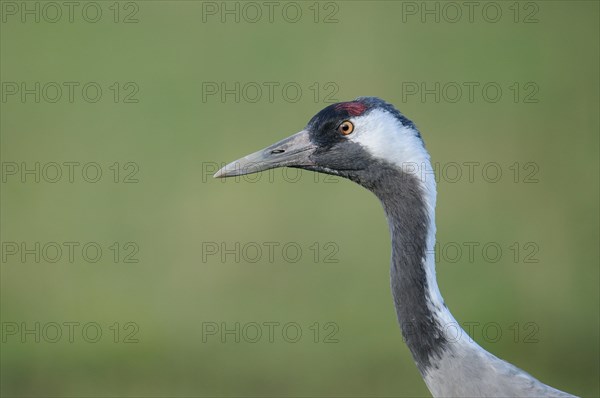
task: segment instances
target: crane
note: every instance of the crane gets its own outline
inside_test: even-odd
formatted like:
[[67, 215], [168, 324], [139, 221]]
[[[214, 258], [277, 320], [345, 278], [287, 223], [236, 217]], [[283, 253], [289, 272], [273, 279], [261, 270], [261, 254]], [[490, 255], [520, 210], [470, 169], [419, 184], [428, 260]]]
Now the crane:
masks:
[[436, 281], [434, 251], [436, 227], [435, 221], [436, 185], [428, 151], [416, 126], [392, 105], [376, 97], [359, 97], [354, 100], [330, 105], [318, 112], [301, 131], [266, 148], [228, 164], [213, 176], [219, 178], [248, 174], [277, 167], [294, 167], [339, 176], [355, 182], [374, 193], [381, 203], [388, 221], [392, 244], [390, 280], [393, 300], [403, 337], [428, 388], [434, 397], [574, 397], [569, 394], [546, 385], [524, 371], [484, 350], [464, 332], [458, 334], [447, 325], [459, 325], [444, 302]]

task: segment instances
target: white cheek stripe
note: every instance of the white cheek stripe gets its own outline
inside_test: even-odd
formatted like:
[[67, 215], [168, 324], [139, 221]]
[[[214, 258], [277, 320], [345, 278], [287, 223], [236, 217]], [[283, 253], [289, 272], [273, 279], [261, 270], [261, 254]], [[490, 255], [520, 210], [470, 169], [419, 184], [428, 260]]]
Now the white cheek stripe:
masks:
[[372, 156], [396, 165], [402, 170], [415, 175], [426, 185], [431, 180], [435, 184], [434, 174], [430, 164], [430, 157], [416, 131], [412, 128], [404, 126], [391, 114], [385, 110], [376, 109], [363, 116], [351, 119], [355, 126], [353, 134], [348, 137], [351, 141], [359, 144], [369, 152]]

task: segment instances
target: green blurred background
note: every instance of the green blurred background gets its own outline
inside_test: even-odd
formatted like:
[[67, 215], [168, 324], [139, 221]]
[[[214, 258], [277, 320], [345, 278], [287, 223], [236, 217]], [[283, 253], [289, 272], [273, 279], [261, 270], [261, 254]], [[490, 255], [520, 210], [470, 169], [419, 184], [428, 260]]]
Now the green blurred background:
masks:
[[[449, 169], [438, 188], [437, 224], [439, 245], [449, 250], [439, 258], [438, 281], [449, 307], [460, 322], [481, 322], [473, 336], [484, 347], [549, 384], [582, 396], [599, 396], [599, 2], [577, 1], [479, 3], [470, 22], [466, 8], [458, 1], [453, 9], [434, 2], [277, 2], [271, 23], [265, 6], [255, 23], [255, 10], [235, 2], [98, 2], [85, 9], [90, 20], [98, 6], [103, 13], [96, 24], [81, 17], [87, 2], [77, 3], [71, 23], [63, 5], [63, 17], [54, 23], [55, 9], [43, 2], [1, 2], [1, 154], [4, 179], [1, 186], [1, 396], [429, 396], [409, 352], [401, 340], [389, 291], [389, 232], [379, 202], [370, 193], [347, 181], [304, 173], [294, 184], [295, 172], [263, 174], [258, 181], [216, 181], [209, 177], [222, 162], [229, 162], [299, 130], [313, 114], [333, 100], [375, 95], [393, 103], [418, 125], [434, 161], [440, 166], [478, 161], [480, 165], [496, 162], [503, 172], [501, 180], [492, 184], [476, 168], [473, 183], [465, 175], [453, 184]], [[475, 82], [480, 85], [471, 102], [466, 93], [455, 103], [452, 91], [433, 96], [407, 95], [407, 86]], [[44, 260], [53, 256], [48, 242], [96, 242], [102, 249], [101, 260], [85, 261], [78, 246], [72, 263], [65, 252], [55, 264]], [[63, 167], [63, 177], [53, 184], [50, 162], [98, 163], [103, 177], [95, 184], [83, 180], [80, 165], [71, 184]], [[237, 241], [248, 248], [239, 260], [205, 251], [223, 242], [233, 249]], [[10, 174], [10, 167], [47, 167], [39, 183]], [[94, 81], [102, 88], [102, 98], [91, 104], [82, 97], [81, 86]], [[35, 263], [34, 256], [10, 251], [22, 243], [34, 248], [36, 241], [49, 250]], [[215, 324], [233, 329], [237, 321], [242, 329], [240, 338], [202, 333]], [[208, 96], [207, 89], [240, 82], [239, 103], [233, 94]], [[480, 247], [491, 242], [504, 249], [498, 262], [485, 261]], [[504, 90], [496, 103], [482, 97], [481, 86], [492, 81]], [[303, 330], [298, 343], [286, 342], [281, 326], [294, 322]], [[95, 321], [103, 334], [96, 344], [82, 338], [82, 327]], [[298, 262], [286, 261], [281, 246], [292, 242], [303, 250]], [[40, 82], [40, 102], [11, 90]], [[56, 323], [78, 322], [72, 343], [62, 325], [63, 336], [54, 340]], [[484, 325], [500, 325], [502, 336], [481, 333]], [[27, 13], [21, 22], [22, 9], [39, 7], [40, 22]], [[285, 96], [281, 89], [287, 82], [303, 89], [297, 99], [292, 88]], [[63, 97], [55, 103], [52, 81], [63, 87]], [[72, 103], [63, 82], [77, 82]], [[272, 343], [265, 322], [279, 322]], [[464, 242], [478, 242], [472, 262]], [[277, 242], [271, 262], [264, 242]], [[265, 249], [256, 262], [251, 241]], [[222, 11], [238, 7], [240, 22]], [[451, 249], [457, 245], [465, 249], [455, 262]], [[256, 344], [253, 339], [257, 322], [264, 333]], [[123, 262], [137, 248], [136, 263]], [[265, 83], [276, 84], [271, 101]], [[524, 182], [535, 164], [534, 183]], [[499, 8], [503, 15], [493, 24], [494, 11]], [[454, 23], [456, 5], [464, 15]], [[257, 84], [265, 90], [255, 102]], [[303, 16], [293, 24], [297, 7]]]

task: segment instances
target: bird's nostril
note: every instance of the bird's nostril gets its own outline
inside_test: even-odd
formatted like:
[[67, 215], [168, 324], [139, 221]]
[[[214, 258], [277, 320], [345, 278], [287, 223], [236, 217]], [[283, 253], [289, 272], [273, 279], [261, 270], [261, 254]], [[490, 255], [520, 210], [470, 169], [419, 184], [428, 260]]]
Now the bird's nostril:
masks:
[[285, 152], [285, 150], [281, 149], [275, 149], [277, 150], [273, 150], [272, 149], [271, 154], [279, 154]]

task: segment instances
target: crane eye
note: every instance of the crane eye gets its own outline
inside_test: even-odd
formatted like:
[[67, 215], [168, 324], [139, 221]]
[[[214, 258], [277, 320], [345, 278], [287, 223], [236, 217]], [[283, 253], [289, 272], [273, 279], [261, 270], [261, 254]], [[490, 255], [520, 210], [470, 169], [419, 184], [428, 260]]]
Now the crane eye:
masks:
[[354, 126], [352, 122], [348, 121], [345, 121], [341, 123], [338, 128], [338, 132], [342, 134], [343, 135], [348, 135], [352, 133], [354, 129]]

